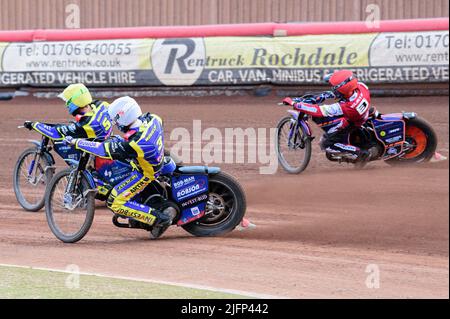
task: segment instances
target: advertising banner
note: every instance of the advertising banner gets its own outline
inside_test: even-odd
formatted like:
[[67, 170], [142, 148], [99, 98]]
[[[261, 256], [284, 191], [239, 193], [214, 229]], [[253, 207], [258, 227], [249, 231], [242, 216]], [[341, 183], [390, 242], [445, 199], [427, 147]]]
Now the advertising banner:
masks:
[[448, 60], [449, 30], [437, 31], [363, 33], [355, 34], [314, 35], [277, 37], [218, 37], [104, 40], [70, 41], [0, 42], [0, 86], [12, 87], [25, 86], [39, 86], [43, 87], [62, 86], [76, 82], [82, 82], [90, 86], [185, 86], [278, 84], [283, 85], [296, 85], [321, 84], [324, 76], [336, 69], [344, 68], [353, 70], [359, 79], [367, 83], [403, 83], [448, 82]]

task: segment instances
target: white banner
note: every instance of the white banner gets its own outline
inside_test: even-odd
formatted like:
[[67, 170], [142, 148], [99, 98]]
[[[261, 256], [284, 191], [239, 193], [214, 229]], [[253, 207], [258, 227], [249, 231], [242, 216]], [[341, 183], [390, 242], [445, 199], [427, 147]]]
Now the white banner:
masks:
[[3, 71], [8, 72], [58, 71], [94, 71], [117, 70], [133, 70], [141, 68], [139, 56], [141, 50], [146, 48], [146, 43], [141, 39], [127, 39], [121, 40], [72, 41], [46, 42], [10, 43], [5, 49], [3, 55]]

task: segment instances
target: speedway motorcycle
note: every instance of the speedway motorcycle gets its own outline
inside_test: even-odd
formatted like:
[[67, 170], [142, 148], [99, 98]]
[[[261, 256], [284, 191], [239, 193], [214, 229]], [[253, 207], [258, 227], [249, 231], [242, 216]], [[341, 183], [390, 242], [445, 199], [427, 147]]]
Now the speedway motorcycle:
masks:
[[[81, 152], [63, 141], [56, 141], [60, 136], [47, 136], [42, 134], [41, 141], [35, 140], [28, 140], [34, 145], [25, 150], [19, 157], [16, 163], [13, 174], [13, 186], [16, 198], [21, 206], [27, 211], [34, 212], [41, 210], [45, 203], [45, 192], [46, 186], [55, 174], [55, 159], [53, 155], [53, 151], [62, 158], [67, 165], [77, 165], [81, 155]], [[111, 161], [103, 159], [97, 157], [87, 168], [92, 175], [98, 191], [95, 198], [102, 201], [105, 201], [112, 185], [128, 177], [130, 173], [130, 166], [126, 163], [119, 161]], [[181, 164], [180, 160], [175, 158], [176, 164]], [[48, 124], [40, 123], [39, 125], [44, 126]], [[169, 151], [164, 154], [169, 156]]]
[[[62, 141], [56, 141], [60, 136], [42, 135], [41, 141], [35, 140], [29, 140], [34, 146], [26, 149], [19, 157], [16, 163], [13, 174], [13, 186], [16, 198], [21, 206], [26, 210], [32, 212], [37, 212], [44, 206], [45, 200], [45, 192], [46, 186], [50, 181], [55, 173], [55, 159], [53, 155], [53, 151], [63, 159], [67, 165], [72, 165], [80, 159], [81, 153], [72, 146]], [[106, 195], [109, 191], [108, 186], [111, 182], [118, 179], [122, 180], [130, 174], [129, 170], [129, 166], [124, 163], [117, 161], [105, 168], [105, 161], [97, 157], [90, 168], [90, 170], [98, 189], [96, 198], [100, 200], [106, 200]], [[45, 125], [49, 125], [40, 122], [41, 130], [45, 132]]]
[[[173, 221], [173, 225], [179, 226], [194, 236], [214, 236], [230, 232], [241, 222], [245, 214], [246, 208], [245, 192], [236, 180], [216, 167], [198, 166], [178, 166], [170, 156], [165, 156], [163, 168], [157, 174], [155, 180], [136, 196], [133, 200], [157, 209], [170, 202], [176, 208], [177, 214]], [[95, 197], [98, 191], [96, 181], [89, 168], [96, 159], [93, 155], [83, 152], [78, 160], [70, 160], [71, 168], [61, 171], [54, 176], [48, 185], [45, 196], [45, 206], [48, 225], [55, 236], [60, 240], [66, 243], [73, 243], [82, 239], [88, 232], [93, 222], [95, 211]], [[151, 232], [152, 226], [140, 222], [130, 217], [124, 217], [114, 214], [111, 221], [116, 227], [141, 229]], [[114, 166], [117, 162], [113, 160], [104, 160], [102, 169], [113, 172], [110, 177], [114, 178]], [[123, 179], [117, 178], [108, 182], [109, 190]], [[130, 173], [133, 167], [129, 165]]]
[[[437, 137], [431, 125], [421, 118], [414, 112], [407, 112], [387, 114], [381, 114], [373, 106], [370, 110], [369, 118], [363, 126], [352, 131], [349, 138], [349, 143], [365, 150], [371, 150], [370, 161], [382, 160], [391, 165], [426, 162], [431, 159], [436, 150], [437, 144]], [[289, 115], [281, 119], [278, 124], [275, 143], [279, 162], [288, 173], [298, 174], [305, 170], [310, 161], [312, 149], [310, 144], [314, 138], [310, 126], [311, 119], [326, 132], [334, 123], [334, 118], [314, 118], [296, 110], [288, 110]], [[348, 153], [326, 154], [329, 161], [353, 163], [357, 167], [362, 168], [367, 162], [355, 162]], [[299, 102], [312, 98], [315, 94], [307, 94], [295, 100]]]

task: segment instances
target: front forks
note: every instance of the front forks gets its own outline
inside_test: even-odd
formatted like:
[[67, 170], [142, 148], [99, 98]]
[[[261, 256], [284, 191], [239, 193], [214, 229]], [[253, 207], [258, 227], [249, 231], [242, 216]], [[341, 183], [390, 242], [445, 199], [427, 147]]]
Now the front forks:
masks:
[[88, 195], [91, 193], [97, 194], [98, 190], [93, 186], [95, 185], [89, 186], [83, 192], [82, 181], [84, 177], [83, 171], [89, 164], [94, 158], [94, 156], [89, 155], [81, 158], [76, 168], [73, 169], [70, 173], [68, 182], [64, 192], [63, 199], [64, 206], [66, 209], [73, 210], [87, 204]]
[[39, 165], [40, 155], [39, 153], [35, 153], [34, 157], [30, 164], [30, 166], [28, 169], [28, 174], [27, 178], [28, 182], [34, 186], [37, 184], [37, 170]]
[[48, 169], [54, 169], [54, 167], [52, 166], [46, 166], [42, 172], [39, 171], [40, 163], [41, 156], [42, 156], [40, 152], [36, 152], [34, 157], [30, 164], [30, 166], [28, 169], [28, 173], [27, 180], [31, 185], [35, 186], [40, 183], [46, 174]]
[[[45, 164], [48, 165], [42, 170], [41, 161], [42, 157], [47, 155], [51, 158], [50, 152], [48, 153], [51, 148], [52, 147], [48, 148], [49, 138], [44, 136], [43, 137], [41, 142], [35, 141], [31, 141], [36, 147], [36, 151], [28, 169], [27, 181], [35, 187], [40, 181], [47, 176], [47, 170], [55, 170], [54, 161], [48, 161], [50, 162]], [[41, 174], [38, 177], [39, 169], [40, 167], [42, 171]]]
[[307, 139], [312, 139], [314, 138], [305, 134], [301, 133], [301, 126], [300, 119], [294, 119], [294, 117], [291, 121], [291, 124], [288, 139], [288, 148], [294, 150], [300, 148], [300, 149], [304, 149], [305, 147], [305, 143]]
[[81, 200], [76, 198], [75, 189], [77, 184], [78, 176], [78, 172], [77, 170], [73, 170], [69, 175], [69, 179], [67, 185], [65, 189], [63, 198], [64, 200], [64, 207], [67, 209], [72, 210], [79, 204]]
[[84, 192], [80, 189], [77, 188], [80, 183], [80, 178], [82, 178], [80, 171], [74, 169], [69, 176], [69, 180], [64, 192], [63, 198], [64, 208], [71, 210], [71, 211], [82, 206], [84, 200], [85, 202], [90, 192], [97, 192], [97, 189], [89, 189]]

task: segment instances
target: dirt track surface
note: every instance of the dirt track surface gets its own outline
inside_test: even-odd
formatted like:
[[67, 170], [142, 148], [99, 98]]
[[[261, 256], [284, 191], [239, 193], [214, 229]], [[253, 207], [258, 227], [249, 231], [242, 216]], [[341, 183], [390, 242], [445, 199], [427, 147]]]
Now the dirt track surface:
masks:
[[[92, 272], [194, 284], [246, 291], [274, 296], [299, 298], [430, 297], [449, 298], [449, 174], [448, 161], [408, 167], [391, 167], [383, 163], [372, 163], [362, 171], [353, 170], [350, 166], [328, 162], [318, 148], [316, 138], [311, 164], [303, 174], [291, 177], [280, 169], [276, 175], [259, 175], [259, 164], [220, 165], [225, 171], [235, 175], [246, 189], [248, 203], [247, 217], [258, 226], [255, 230], [241, 232], [237, 231], [220, 238], [194, 238], [181, 229], [172, 228], [159, 240], [149, 240], [146, 231], [117, 229], [111, 223], [111, 213], [99, 205], [93, 227], [85, 239], [77, 244], [67, 245], [58, 242], [49, 230], [43, 213], [25, 213], [16, 202], [12, 189], [12, 172], [15, 161], [22, 150], [28, 146], [27, 139], [38, 138], [37, 134], [15, 128], [26, 119], [60, 122], [67, 119], [65, 111], [58, 101], [18, 98], [9, 102], [0, 102], [2, 135], [0, 142], [2, 149], [0, 208], [0, 263], [15, 264], [64, 269], [68, 264], [77, 264], [83, 272]], [[167, 135], [175, 127], [192, 128], [192, 118], [201, 119], [203, 128], [216, 127], [222, 130], [226, 127], [273, 127], [285, 113], [285, 108], [276, 106], [277, 97], [220, 97], [214, 98], [149, 98], [139, 100], [144, 110], [159, 114], [165, 119]], [[448, 97], [419, 98], [375, 98], [373, 102], [381, 112], [415, 111], [432, 124], [439, 136], [438, 151], [447, 156], [449, 147]], [[366, 287], [368, 273], [374, 266], [379, 268], [380, 286], [377, 290]], [[167, 138], [167, 145], [175, 143]]]

